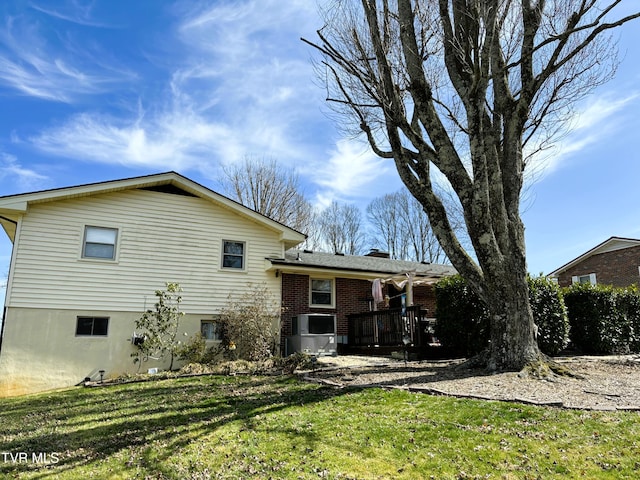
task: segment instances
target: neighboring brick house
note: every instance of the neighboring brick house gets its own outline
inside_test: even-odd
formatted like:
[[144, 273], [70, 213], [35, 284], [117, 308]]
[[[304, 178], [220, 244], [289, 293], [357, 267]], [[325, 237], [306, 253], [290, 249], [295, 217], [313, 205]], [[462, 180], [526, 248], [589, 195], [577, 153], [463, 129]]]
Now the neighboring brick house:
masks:
[[556, 278], [560, 286], [564, 287], [576, 283], [585, 283], [611, 285], [618, 287], [623, 287], [635, 284], [640, 284], [640, 239], [636, 239], [617, 237], [612, 237], [547, 275], [552, 278]]
[[413, 275], [413, 288], [409, 288], [410, 303], [414, 305], [419, 305], [427, 310], [427, 315], [431, 317], [435, 316], [435, 296], [432, 285], [439, 279], [457, 273], [451, 265], [432, 264], [389, 259], [387, 254], [374, 250], [368, 255], [358, 256], [326, 253], [292, 249], [286, 252], [285, 258], [268, 258], [271, 265], [269, 269], [282, 279], [282, 329], [281, 336], [283, 348], [285, 339], [292, 334], [292, 318], [302, 314], [327, 314], [336, 316], [338, 346], [348, 344], [348, 315], [370, 311], [376, 308], [384, 308], [384, 304], [374, 305], [372, 290], [373, 281], [378, 279], [383, 281], [383, 296], [388, 296], [391, 307], [400, 306], [400, 297], [403, 292], [408, 293], [406, 284], [402, 289], [396, 287], [390, 279], [401, 280], [408, 273]]

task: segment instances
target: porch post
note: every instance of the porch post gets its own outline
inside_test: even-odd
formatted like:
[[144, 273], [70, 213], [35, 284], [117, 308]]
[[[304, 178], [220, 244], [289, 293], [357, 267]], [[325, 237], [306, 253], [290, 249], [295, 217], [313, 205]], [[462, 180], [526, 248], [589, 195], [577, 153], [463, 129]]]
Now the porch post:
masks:
[[408, 276], [408, 280], [406, 288], [406, 301], [407, 307], [413, 306], [414, 305], [413, 294], [413, 273], [408, 273], [407, 276]]

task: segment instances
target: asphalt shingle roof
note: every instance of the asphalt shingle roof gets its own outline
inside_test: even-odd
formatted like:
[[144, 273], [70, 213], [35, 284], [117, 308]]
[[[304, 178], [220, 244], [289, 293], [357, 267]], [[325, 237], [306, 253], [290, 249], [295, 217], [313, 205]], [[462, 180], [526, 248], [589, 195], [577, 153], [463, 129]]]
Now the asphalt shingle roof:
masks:
[[393, 275], [413, 271], [419, 276], [442, 277], [453, 275], [457, 273], [454, 267], [450, 265], [436, 264], [399, 260], [370, 256], [363, 256], [336, 254], [321, 252], [313, 252], [306, 250], [291, 249], [285, 252], [285, 259], [269, 258], [272, 264], [287, 265], [296, 265], [328, 269], [359, 271]]

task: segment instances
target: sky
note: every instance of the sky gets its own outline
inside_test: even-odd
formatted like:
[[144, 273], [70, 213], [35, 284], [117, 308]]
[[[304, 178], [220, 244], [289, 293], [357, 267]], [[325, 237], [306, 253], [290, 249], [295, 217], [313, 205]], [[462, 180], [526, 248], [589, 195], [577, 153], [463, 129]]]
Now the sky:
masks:
[[[347, 137], [331, 115], [311, 60], [318, 56], [300, 38], [314, 39], [322, 23], [314, 0], [126, 0], [2, 0], [0, 10], [0, 196], [150, 174], [174, 170], [214, 190], [220, 190], [221, 168], [249, 157], [273, 159], [297, 172], [306, 196], [320, 208], [335, 200], [364, 207], [374, 198], [397, 191], [402, 185], [391, 162], [374, 156], [360, 138]], [[640, 21], [617, 30], [621, 62], [615, 79], [600, 87], [579, 105], [572, 129], [546, 156], [546, 166], [527, 187], [523, 208], [530, 273], [549, 273], [613, 235], [640, 239], [640, 134]], [[11, 242], [0, 231], [0, 279], [9, 271]], [[631, 9], [636, 2], [626, 0], [621, 9]]]

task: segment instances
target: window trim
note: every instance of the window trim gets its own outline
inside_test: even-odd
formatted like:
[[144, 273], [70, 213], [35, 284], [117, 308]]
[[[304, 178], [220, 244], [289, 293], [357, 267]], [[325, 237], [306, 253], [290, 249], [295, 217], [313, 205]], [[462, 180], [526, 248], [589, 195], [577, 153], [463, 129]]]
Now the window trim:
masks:
[[[221, 244], [220, 268], [226, 271], [233, 271], [242, 272], [246, 271], [247, 267], [247, 243], [246, 241], [226, 239], [222, 239]], [[224, 265], [225, 256], [230, 255], [236, 257], [240, 256], [236, 254], [229, 254], [225, 253], [225, 243], [236, 243], [241, 244], [243, 248], [242, 259], [242, 267], [240, 268], [228, 266]]]
[[[105, 316], [77, 315], [76, 320], [75, 337], [90, 338], [98, 337], [99, 338], [105, 338], [109, 336], [109, 329], [110, 317]], [[79, 324], [81, 319], [92, 319], [91, 333], [87, 334], [82, 333], [78, 333]], [[95, 329], [95, 322], [97, 319], [106, 321], [106, 334], [97, 334], [93, 333]]]
[[[334, 309], [336, 304], [336, 283], [335, 278], [325, 277], [313, 277], [309, 276], [309, 306], [316, 308], [330, 308]], [[331, 289], [330, 293], [331, 297], [331, 301], [330, 304], [317, 304], [313, 303], [313, 291], [312, 287], [313, 285], [313, 281], [329, 281], [331, 285]]]
[[[80, 256], [82, 260], [110, 262], [116, 262], [118, 257], [118, 249], [120, 229], [116, 227], [89, 225], [84, 225], [83, 232]], [[89, 229], [94, 229], [107, 230], [115, 232], [115, 237], [113, 245], [113, 254], [112, 258], [106, 257], [91, 256], [86, 254], [87, 240]], [[100, 245], [112, 245], [110, 244], [98, 244]], [[92, 243], [97, 244], [96, 242], [89, 242]]]

